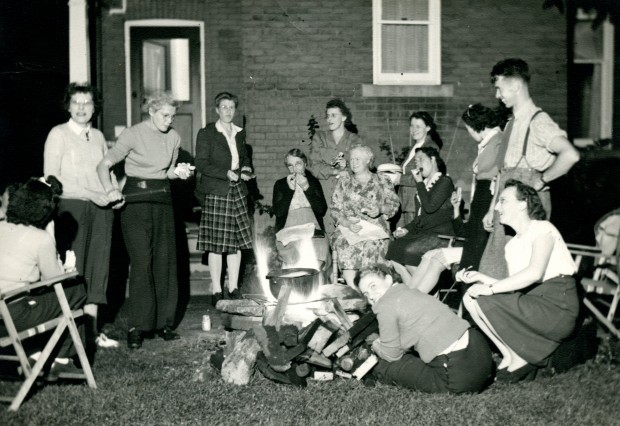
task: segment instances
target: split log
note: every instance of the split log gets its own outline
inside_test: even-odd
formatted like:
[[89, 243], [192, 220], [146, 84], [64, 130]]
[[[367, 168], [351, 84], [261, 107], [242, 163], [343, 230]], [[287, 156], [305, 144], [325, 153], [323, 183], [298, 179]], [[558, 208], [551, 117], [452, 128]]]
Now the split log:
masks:
[[264, 314], [265, 306], [258, 303], [252, 300], [246, 299], [241, 299], [237, 300], [222, 300], [218, 301], [215, 308], [219, 311], [228, 313], [233, 314], [249, 316], [257, 316], [262, 317]]
[[308, 349], [296, 359], [306, 362], [310, 364], [329, 369], [332, 368], [332, 362], [326, 357], [322, 355], [317, 353], [310, 349]]
[[235, 330], [250, 330], [254, 325], [262, 323], [263, 317], [246, 316], [223, 313], [221, 317], [222, 324], [225, 328]]
[[271, 368], [278, 372], [284, 372], [291, 368], [291, 361], [306, 350], [306, 344], [299, 344], [289, 349], [287, 349], [281, 345], [278, 333], [273, 326], [255, 326], [252, 330]]
[[317, 318], [312, 322], [302, 329], [299, 333], [298, 338], [298, 342], [301, 343], [308, 344], [314, 334], [318, 328], [323, 322]]
[[278, 297], [278, 301], [276, 305], [275, 309], [267, 313], [264, 317], [264, 325], [271, 325], [275, 326], [276, 330], [279, 330], [287, 307], [292, 290], [292, 286], [287, 282], [285, 282], [280, 289]]
[[350, 320], [340, 302], [335, 298], [334, 298], [327, 301], [327, 310], [333, 313], [337, 317], [339, 321], [342, 325], [345, 331], [351, 328], [353, 324]]
[[280, 372], [273, 370], [262, 352], [259, 352], [257, 359], [257, 367], [264, 376], [269, 379], [280, 383], [303, 387], [307, 386], [307, 382], [305, 376], [299, 376], [294, 368], [290, 369], [286, 372]]
[[260, 346], [253, 333], [249, 332], [235, 347], [229, 356], [226, 357], [222, 365], [222, 377], [225, 382], [240, 385], [247, 385], [249, 382], [255, 367], [257, 357], [260, 350]]
[[349, 332], [343, 332], [331, 343], [323, 349], [322, 353], [327, 357], [331, 356], [344, 346], [350, 341], [351, 337]]
[[333, 335], [334, 331], [329, 328], [322, 323], [315, 332], [307, 345], [316, 352], [320, 353], [326, 345], [331, 336]]

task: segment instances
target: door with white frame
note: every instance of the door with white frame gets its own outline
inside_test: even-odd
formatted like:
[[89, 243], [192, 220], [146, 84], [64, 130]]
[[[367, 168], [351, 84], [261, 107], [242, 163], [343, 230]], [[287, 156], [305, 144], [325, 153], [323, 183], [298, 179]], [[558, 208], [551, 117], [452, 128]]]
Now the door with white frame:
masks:
[[202, 28], [198, 25], [166, 25], [162, 26], [163, 22], [138, 22], [126, 22], [126, 52], [129, 56], [128, 60], [127, 81], [128, 124], [133, 125], [143, 120], [148, 116], [148, 112], [142, 109], [145, 97], [156, 92], [169, 91], [181, 102], [173, 126], [181, 136], [182, 154], [195, 156], [195, 138], [198, 130], [206, 124], [206, 114], [204, 110], [204, 69], [202, 41]]

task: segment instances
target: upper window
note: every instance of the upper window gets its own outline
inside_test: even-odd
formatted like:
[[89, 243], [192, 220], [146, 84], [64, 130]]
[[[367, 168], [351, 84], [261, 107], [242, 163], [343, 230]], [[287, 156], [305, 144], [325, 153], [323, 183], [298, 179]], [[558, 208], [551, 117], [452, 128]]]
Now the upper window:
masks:
[[401, 84], [432, 85], [441, 84], [441, 44], [440, 40], [441, 32], [441, 0], [373, 0], [373, 80], [374, 84], [396, 85]]

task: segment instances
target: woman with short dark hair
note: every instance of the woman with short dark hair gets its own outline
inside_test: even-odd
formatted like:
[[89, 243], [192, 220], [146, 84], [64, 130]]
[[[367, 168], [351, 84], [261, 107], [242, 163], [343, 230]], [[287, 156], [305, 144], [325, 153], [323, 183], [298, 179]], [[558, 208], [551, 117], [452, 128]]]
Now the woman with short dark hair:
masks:
[[573, 332], [579, 310], [579, 301], [574, 276], [576, 267], [571, 255], [558, 230], [549, 222], [545, 220], [546, 215], [537, 192], [532, 187], [513, 179], [507, 181], [495, 209], [499, 214], [501, 223], [514, 229], [516, 235], [506, 245], [505, 250], [509, 273], [507, 278], [499, 280], [475, 271], [462, 271], [456, 275], [465, 282], [472, 284], [463, 300], [464, 305], [480, 328], [496, 345], [503, 357], [498, 367], [498, 379], [510, 382], [533, 379], [538, 368], [542, 367], [561, 342]]
[[[53, 176], [48, 176], [46, 181], [33, 178], [21, 185], [15, 186], [11, 193], [6, 214], [6, 220], [0, 222], [0, 292], [5, 292], [27, 283], [31, 283], [56, 277], [64, 273], [63, 267], [59, 264], [54, 237], [44, 229], [54, 216], [62, 190], [62, 184]], [[53, 288], [49, 287], [12, 301], [8, 305], [14, 324], [18, 331], [24, 330], [61, 315], [62, 311]], [[81, 372], [73, 363], [71, 357], [76, 354], [71, 340], [66, 332], [61, 339], [60, 349], [51, 368], [49, 379], [56, 379], [59, 372]], [[81, 282], [75, 280], [65, 285], [65, 294], [71, 308], [76, 309], [82, 306], [86, 299], [85, 289]], [[6, 336], [6, 330], [4, 325], [0, 325], [0, 336]], [[84, 328], [78, 323], [81, 334]]]
[[372, 349], [380, 359], [369, 377], [380, 382], [430, 393], [478, 393], [492, 381], [493, 363], [490, 350], [484, 336], [437, 299], [403, 284], [398, 274], [383, 265], [375, 265], [361, 269], [356, 278], [357, 286], [370, 303], [379, 323], [379, 336], [372, 344]]
[[[309, 167], [320, 181], [327, 200], [331, 200], [338, 178], [347, 168], [350, 149], [354, 146], [362, 143], [357, 127], [352, 120], [352, 114], [349, 108], [343, 100], [335, 98], [327, 102], [325, 109], [325, 114], [328, 130], [318, 130], [314, 136], [310, 149]], [[328, 234], [332, 234], [336, 227], [328, 208], [325, 220], [325, 228]]]
[[401, 201], [401, 216], [399, 223], [405, 225], [414, 220], [417, 211], [416, 202], [416, 182], [411, 173], [409, 173], [415, 166], [414, 156], [416, 152], [419, 148], [426, 147], [434, 148], [440, 152], [443, 146], [443, 142], [437, 130], [437, 126], [432, 116], [427, 111], [416, 111], [411, 114], [409, 118], [409, 142], [411, 147], [402, 164], [402, 175], [399, 182], [398, 194]]
[[[502, 140], [502, 133], [500, 129], [505, 123], [507, 118], [504, 113], [484, 106], [480, 104], [469, 105], [462, 115], [462, 119], [470, 136], [478, 143], [478, 154], [473, 164], [473, 182], [471, 190], [471, 201], [468, 221], [464, 224], [461, 218], [461, 192], [452, 193], [451, 201], [453, 206], [453, 224], [457, 235], [465, 237], [463, 247], [442, 248], [429, 251], [425, 253], [419, 266], [415, 271], [407, 284], [424, 292], [429, 292], [434, 288], [439, 279], [440, 274], [453, 263], [458, 262], [462, 268], [470, 268], [477, 270], [488, 239], [488, 233], [484, 228], [483, 219], [488, 211], [493, 198], [494, 180], [499, 172], [496, 162], [497, 157]], [[461, 288], [461, 298], [468, 286], [464, 284]]]
[[55, 224], [55, 231], [58, 250], [62, 253], [70, 249], [76, 254], [76, 268], [85, 281], [88, 294], [88, 301], [84, 308], [86, 313], [93, 317], [92, 335], [87, 336], [101, 347], [118, 347], [118, 342], [107, 337], [101, 330], [101, 324], [97, 323], [99, 305], [107, 305], [107, 291], [113, 217], [110, 202], [98, 177], [96, 169], [108, 150], [104, 135], [90, 124], [100, 108], [100, 97], [95, 87], [86, 83], [70, 83], [66, 89], [64, 99], [64, 106], [69, 116], [68, 122], [55, 126], [50, 132], [45, 143], [44, 160], [44, 176], [55, 175], [63, 184], [64, 189], [59, 205], [59, 214]]
[[416, 168], [410, 171], [416, 182], [416, 205], [418, 210], [414, 220], [401, 228], [397, 228], [394, 233], [395, 239], [390, 243], [386, 257], [407, 284], [426, 251], [446, 246], [446, 242], [438, 238], [439, 234], [451, 235], [453, 231], [452, 220], [452, 209], [450, 198], [454, 188], [451, 178], [447, 176], [446, 166], [436, 149], [429, 147], [423, 147], [418, 149], [415, 155]]

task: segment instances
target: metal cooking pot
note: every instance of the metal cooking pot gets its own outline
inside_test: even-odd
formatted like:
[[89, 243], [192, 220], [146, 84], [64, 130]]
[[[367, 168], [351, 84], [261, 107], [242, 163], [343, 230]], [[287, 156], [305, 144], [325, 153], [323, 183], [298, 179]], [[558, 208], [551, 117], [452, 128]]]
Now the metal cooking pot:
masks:
[[315, 269], [307, 268], [287, 268], [271, 272], [266, 276], [269, 280], [271, 294], [277, 299], [281, 288], [284, 283], [288, 283], [292, 289], [289, 301], [303, 301], [308, 299], [314, 292], [318, 290], [320, 284], [319, 271]]

